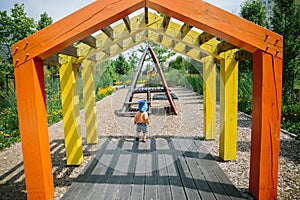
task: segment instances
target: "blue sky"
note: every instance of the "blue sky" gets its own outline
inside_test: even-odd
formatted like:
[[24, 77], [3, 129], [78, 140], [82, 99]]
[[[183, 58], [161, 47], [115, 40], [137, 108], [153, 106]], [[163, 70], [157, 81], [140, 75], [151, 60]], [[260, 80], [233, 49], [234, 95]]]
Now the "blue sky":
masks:
[[[50, 17], [55, 21], [57, 21], [77, 10], [89, 4], [95, 0], [0, 0], [0, 10], [9, 10], [13, 7], [14, 3], [24, 3], [26, 12], [28, 17], [32, 17], [37, 21], [41, 13], [47, 12]], [[240, 9], [240, 5], [246, 0], [205, 0], [205, 1], [234, 14], [239, 15]]]

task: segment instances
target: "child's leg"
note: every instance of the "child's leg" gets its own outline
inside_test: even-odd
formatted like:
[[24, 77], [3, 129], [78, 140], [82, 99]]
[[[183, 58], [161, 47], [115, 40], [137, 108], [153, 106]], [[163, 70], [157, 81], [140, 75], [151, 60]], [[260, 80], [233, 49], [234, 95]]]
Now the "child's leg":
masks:
[[146, 141], [146, 133], [143, 133], [143, 140]]
[[136, 131], [136, 141], [139, 141], [139, 133], [141, 132]]

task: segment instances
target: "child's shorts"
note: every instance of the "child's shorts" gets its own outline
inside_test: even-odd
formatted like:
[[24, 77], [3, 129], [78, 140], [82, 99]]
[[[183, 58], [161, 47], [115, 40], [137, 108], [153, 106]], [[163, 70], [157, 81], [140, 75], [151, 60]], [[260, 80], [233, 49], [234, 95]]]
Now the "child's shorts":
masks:
[[137, 123], [136, 131], [139, 132], [143, 131], [142, 132], [144, 133], [148, 133], [148, 129], [147, 124], [143, 123]]

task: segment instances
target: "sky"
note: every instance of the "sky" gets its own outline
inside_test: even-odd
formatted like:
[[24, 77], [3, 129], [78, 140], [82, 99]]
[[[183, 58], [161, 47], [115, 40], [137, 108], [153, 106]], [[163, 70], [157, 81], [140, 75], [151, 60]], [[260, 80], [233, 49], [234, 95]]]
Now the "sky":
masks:
[[[40, 17], [40, 13], [41, 14], [45, 12], [52, 18], [54, 22], [59, 20], [66, 16], [87, 5], [95, 0], [0, 0], [0, 9], [1, 11], [5, 10], [9, 11], [15, 3], [20, 3], [18, 4], [24, 3], [26, 12], [28, 17], [33, 17], [37, 22]], [[234, 14], [239, 15], [240, 11], [240, 5], [246, 0], [205, 0], [205, 1]]]

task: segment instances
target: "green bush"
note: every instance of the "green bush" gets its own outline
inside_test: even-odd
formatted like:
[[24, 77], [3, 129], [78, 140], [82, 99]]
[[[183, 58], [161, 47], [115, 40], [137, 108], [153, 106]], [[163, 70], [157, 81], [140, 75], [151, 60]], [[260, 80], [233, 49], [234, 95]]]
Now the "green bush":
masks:
[[9, 92], [5, 95], [1, 97], [3, 97], [3, 101], [6, 102], [5, 106], [4, 108], [4, 104], [1, 105], [0, 118], [0, 150], [1, 150], [20, 140], [20, 135], [18, 123], [18, 118], [16, 101], [15, 94], [14, 92]]
[[298, 138], [300, 137], [300, 103], [297, 103], [297, 104], [285, 106], [282, 107], [281, 127], [282, 128], [292, 133], [297, 134]]

